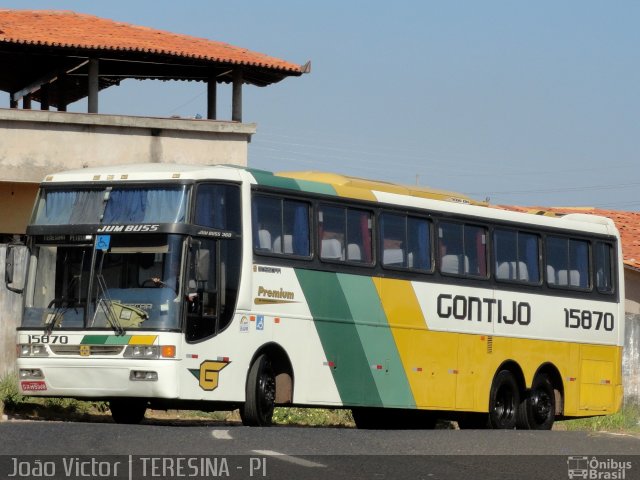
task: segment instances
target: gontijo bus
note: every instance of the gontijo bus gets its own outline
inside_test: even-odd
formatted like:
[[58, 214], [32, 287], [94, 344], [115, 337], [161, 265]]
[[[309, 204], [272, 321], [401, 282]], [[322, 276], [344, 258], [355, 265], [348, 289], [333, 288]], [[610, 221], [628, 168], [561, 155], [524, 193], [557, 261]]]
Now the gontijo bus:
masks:
[[276, 405], [319, 406], [351, 409], [359, 427], [432, 426], [434, 418], [456, 418], [462, 427], [548, 429], [556, 419], [614, 413], [622, 403], [621, 354], [623, 343], [624, 298], [619, 235], [611, 219], [575, 214], [555, 218], [492, 208], [457, 195], [341, 176], [308, 172], [272, 174], [264, 171], [223, 166], [139, 165], [72, 171], [48, 176], [42, 183], [28, 230], [28, 269], [23, 286], [11, 270], [6, 281], [15, 289], [24, 289], [24, 316], [17, 333], [19, 380], [23, 394], [109, 400], [115, 422], [141, 422], [148, 407], [210, 410], [239, 408], [245, 425], [269, 425]]

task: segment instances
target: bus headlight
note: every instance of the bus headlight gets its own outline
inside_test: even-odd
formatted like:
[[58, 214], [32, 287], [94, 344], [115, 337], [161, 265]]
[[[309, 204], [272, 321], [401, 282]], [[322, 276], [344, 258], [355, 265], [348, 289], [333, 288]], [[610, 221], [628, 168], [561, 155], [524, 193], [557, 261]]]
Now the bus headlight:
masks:
[[128, 345], [123, 354], [124, 358], [148, 359], [169, 358], [175, 358], [176, 354], [176, 347], [173, 345], [166, 345], [162, 346], [154, 345]]
[[154, 345], [130, 345], [126, 347], [123, 356], [126, 358], [155, 359], [159, 359], [159, 347]]
[[18, 344], [18, 355], [21, 357], [45, 357], [49, 356], [45, 345], [39, 344]]

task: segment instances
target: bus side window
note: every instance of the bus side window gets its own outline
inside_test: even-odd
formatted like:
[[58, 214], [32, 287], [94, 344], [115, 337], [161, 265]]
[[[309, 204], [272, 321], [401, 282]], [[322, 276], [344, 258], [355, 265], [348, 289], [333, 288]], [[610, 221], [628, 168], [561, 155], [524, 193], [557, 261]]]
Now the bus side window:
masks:
[[385, 212], [380, 215], [380, 241], [382, 253], [382, 264], [387, 267], [400, 268], [406, 268], [426, 271], [430, 271], [432, 266], [431, 257], [429, 221], [425, 219], [399, 214]]
[[538, 284], [540, 279], [539, 270], [539, 238], [537, 235], [511, 230], [495, 229], [493, 239], [495, 275], [498, 280], [526, 282], [529, 283]]
[[311, 256], [310, 241], [309, 203], [281, 198], [273, 196], [255, 194], [252, 200], [252, 221], [254, 250], [259, 253], [271, 253], [281, 255], [292, 255], [306, 257]]
[[439, 237], [440, 271], [445, 273], [485, 278], [487, 277], [487, 231], [485, 227], [449, 222], [439, 222]]
[[[547, 271], [548, 283], [563, 287], [587, 289], [591, 286], [590, 280], [589, 257], [589, 243], [586, 241], [561, 237], [549, 236], [546, 241]], [[555, 278], [553, 280], [549, 278], [552, 271]]]
[[606, 243], [598, 242], [595, 249], [595, 263], [596, 285], [598, 291], [602, 293], [613, 293], [613, 269], [612, 267], [613, 249], [611, 245]]
[[318, 212], [318, 233], [321, 259], [333, 261], [345, 261], [368, 264], [372, 264], [372, 214], [367, 211], [343, 207], [321, 205]]

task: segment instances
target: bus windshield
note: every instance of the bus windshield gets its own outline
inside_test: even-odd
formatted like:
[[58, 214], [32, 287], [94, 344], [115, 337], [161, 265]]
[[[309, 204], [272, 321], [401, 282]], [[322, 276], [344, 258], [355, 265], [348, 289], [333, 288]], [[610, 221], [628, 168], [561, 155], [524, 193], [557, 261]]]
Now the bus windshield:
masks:
[[33, 223], [37, 225], [100, 224], [163, 223], [185, 222], [187, 199], [187, 185], [150, 187], [109, 187], [101, 189], [43, 189], [40, 194]]
[[118, 331], [133, 329], [176, 329], [180, 327], [180, 279], [183, 245], [182, 237], [175, 235], [148, 234], [140, 235], [111, 236], [109, 249], [94, 251], [93, 245], [58, 245], [36, 244], [33, 251], [32, 265], [34, 269], [32, 295], [28, 298], [23, 319], [23, 327], [45, 328], [51, 330], [59, 328], [112, 328]]

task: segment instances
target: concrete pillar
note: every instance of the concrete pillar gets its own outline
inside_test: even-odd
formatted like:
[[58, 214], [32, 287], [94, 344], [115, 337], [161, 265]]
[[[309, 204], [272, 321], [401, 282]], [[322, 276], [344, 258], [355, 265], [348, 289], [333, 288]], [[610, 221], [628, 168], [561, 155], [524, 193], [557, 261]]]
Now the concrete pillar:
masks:
[[213, 120], [217, 119], [217, 85], [216, 78], [213, 74], [208, 78], [207, 87], [207, 118]]
[[10, 108], [15, 109], [19, 108], [18, 107], [18, 101], [17, 101], [13, 99], [13, 95], [14, 94], [10, 93]]
[[40, 95], [41, 110], [49, 110], [50, 106], [49, 102], [50, 84], [46, 83], [41, 86]]
[[23, 96], [23, 109], [28, 110], [32, 109], [31, 108], [31, 103], [32, 97], [31, 99], [31, 94], [27, 94]]
[[55, 83], [57, 102], [57, 111], [66, 111], [67, 104], [66, 87], [67, 75], [61, 74]]
[[242, 70], [236, 69], [233, 73], [233, 84], [232, 107], [232, 121], [242, 122], [242, 87], [243, 79]]
[[99, 63], [98, 59], [93, 58], [89, 60], [88, 83], [88, 113], [98, 113], [98, 103], [99, 81]]

